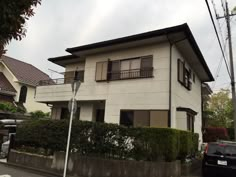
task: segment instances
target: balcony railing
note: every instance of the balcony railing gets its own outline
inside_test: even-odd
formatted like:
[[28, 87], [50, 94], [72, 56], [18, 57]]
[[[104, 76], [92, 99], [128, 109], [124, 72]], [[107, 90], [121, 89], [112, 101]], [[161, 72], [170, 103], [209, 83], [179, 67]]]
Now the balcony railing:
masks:
[[76, 81], [81, 80], [79, 81], [84, 82], [84, 71], [72, 71], [63, 73], [64, 74], [64, 78], [53, 79], [47, 80], [41, 80], [38, 84], [38, 86], [55, 85], [59, 85], [73, 83], [71, 82]]
[[80, 80], [78, 79], [74, 79], [74, 77], [72, 78], [60, 78], [56, 79], [44, 80], [39, 81], [38, 86], [42, 86], [53, 85], [59, 85], [72, 83], [74, 80]]
[[122, 80], [127, 79], [144, 78], [148, 78], [153, 77], [153, 68], [148, 68], [144, 69], [140, 69], [124, 70], [116, 72], [109, 72], [108, 75], [108, 79], [111, 80]]

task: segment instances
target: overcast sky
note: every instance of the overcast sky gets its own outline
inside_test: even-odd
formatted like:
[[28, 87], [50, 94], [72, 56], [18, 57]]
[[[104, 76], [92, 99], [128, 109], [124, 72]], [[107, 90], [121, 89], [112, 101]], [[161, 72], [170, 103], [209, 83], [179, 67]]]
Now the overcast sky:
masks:
[[[49, 58], [67, 54], [64, 49], [71, 47], [102, 41], [149, 31], [186, 23], [188, 24], [198, 44], [213, 75], [215, 75], [217, 68], [222, 57], [205, 2], [205, 0], [66, 0], [42, 0], [42, 5], [35, 9], [36, 14], [27, 23], [27, 33], [25, 38], [21, 41], [12, 41], [8, 47], [7, 55], [12, 57], [32, 64], [48, 74], [52, 77], [56, 77], [56, 75], [47, 69], [52, 69], [61, 72], [65, 71], [60, 67], [46, 60]], [[223, 87], [228, 89], [230, 82], [226, 71], [225, 64], [223, 63], [215, 84], [211, 84], [216, 91]], [[236, 58], [236, 16], [231, 19], [233, 43], [234, 43], [234, 58]], [[221, 18], [220, 23], [224, 39], [226, 38], [226, 27], [225, 20]], [[220, 0], [214, 0], [218, 13], [223, 16]], [[230, 9], [236, 6], [236, 0], [228, 0]], [[212, 9], [211, 0], [208, 1]]]

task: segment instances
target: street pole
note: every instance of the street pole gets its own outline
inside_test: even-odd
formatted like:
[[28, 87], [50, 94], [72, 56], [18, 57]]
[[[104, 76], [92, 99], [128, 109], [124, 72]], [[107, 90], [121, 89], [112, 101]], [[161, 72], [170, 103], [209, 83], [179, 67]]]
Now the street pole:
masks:
[[228, 3], [227, 1], [226, 3], [226, 14], [225, 19], [226, 19], [228, 35], [229, 51], [230, 63], [231, 79], [232, 98], [233, 105], [233, 109], [234, 115], [233, 113], [234, 121], [234, 128], [235, 142], [236, 140], [236, 101], [235, 84], [234, 67], [233, 57], [232, 44], [231, 31], [230, 20], [230, 16], [232, 16], [232, 14], [229, 14]]
[[76, 101], [75, 97], [78, 90], [80, 86], [80, 81], [76, 82], [74, 81], [72, 84], [72, 102], [70, 112], [69, 128], [68, 133], [67, 144], [65, 158], [64, 168], [63, 177], [66, 177], [67, 172], [68, 160], [70, 145], [71, 133], [72, 125], [73, 117], [76, 111], [75, 106], [75, 101]]
[[[231, 13], [231, 15], [229, 12], [228, 3], [229, 2], [225, 1], [225, 9], [223, 9], [224, 11], [224, 16], [218, 17], [220, 16], [215, 17], [218, 19], [225, 18], [227, 26], [228, 38], [229, 49], [230, 67], [230, 72], [231, 78], [230, 76], [231, 81], [232, 99], [233, 111], [234, 129], [234, 139], [236, 142], [236, 101], [235, 84], [234, 67], [233, 56], [232, 43], [231, 30], [230, 21], [230, 17], [236, 15], [236, 14]], [[223, 4], [222, 5], [223, 7]]]

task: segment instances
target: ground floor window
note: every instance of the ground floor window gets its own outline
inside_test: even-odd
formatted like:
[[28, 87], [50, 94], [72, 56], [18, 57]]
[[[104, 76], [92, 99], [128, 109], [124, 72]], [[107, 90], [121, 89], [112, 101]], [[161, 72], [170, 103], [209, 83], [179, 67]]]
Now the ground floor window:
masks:
[[[70, 113], [68, 109], [69, 108], [61, 108], [61, 115], [60, 119], [69, 119], [70, 117]], [[80, 108], [78, 107], [76, 112], [74, 116], [74, 119], [78, 119], [79, 121], [80, 117]]]
[[187, 113], [187, 130], [194, 132], [194, 115]]
[[104, 118], [105, 110], [103, 109], [97, 109], [96, 112], [96, 122], [99, 122], [104, 123]]
[[163, 127], [168, 127], [169, 110], [121, 110], [120, 115], [120, 124], [129, 127], [156, 127], [160, 128]]

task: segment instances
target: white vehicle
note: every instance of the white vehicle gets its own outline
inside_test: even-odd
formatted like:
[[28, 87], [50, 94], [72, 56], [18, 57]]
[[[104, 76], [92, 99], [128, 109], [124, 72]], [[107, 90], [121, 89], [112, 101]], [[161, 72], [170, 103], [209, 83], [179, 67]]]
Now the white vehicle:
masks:
[[10, 141], [9, 140], [5, 142], [4, 142], [1, 147], [1, 157], [5, 158], [8, 154], [8, 152]]

